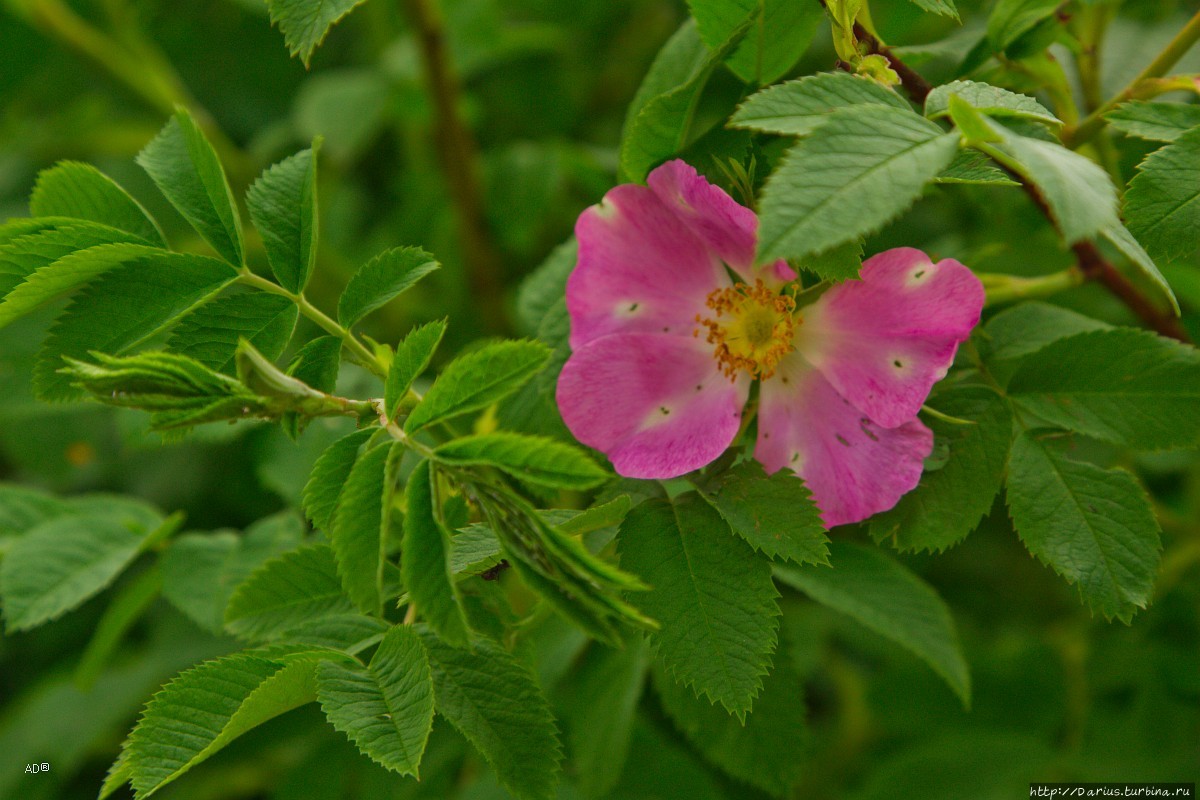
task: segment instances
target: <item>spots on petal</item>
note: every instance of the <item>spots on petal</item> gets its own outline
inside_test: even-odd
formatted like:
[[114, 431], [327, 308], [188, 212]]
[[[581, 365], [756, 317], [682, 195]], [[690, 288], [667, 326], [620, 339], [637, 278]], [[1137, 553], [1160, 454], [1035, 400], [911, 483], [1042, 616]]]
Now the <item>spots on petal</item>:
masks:
[[936, 265], [931, 262], [924, 262], [916, 265], [910, 268], [904, 282], [904, 286], [909, 289], [916, 288], [923, 285], [931, 279], [936, 273]]
[[617, 206], [613, 199], [606, 197], [592, 207], [595, 215], [601, 219], [610, 220], [616, 217], [618, 212]]

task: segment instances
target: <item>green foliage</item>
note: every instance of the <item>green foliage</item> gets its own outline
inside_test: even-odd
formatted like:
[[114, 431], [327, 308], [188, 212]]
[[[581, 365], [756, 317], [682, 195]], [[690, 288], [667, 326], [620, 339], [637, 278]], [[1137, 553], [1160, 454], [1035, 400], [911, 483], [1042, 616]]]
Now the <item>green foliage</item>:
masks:
[[363, 753], [384, 767], [399, 773], [418, 777], [420, 763], [432, 725], [434, 710], [434, 689], [428, 659], [420, 637], [406, 626], [395, 626], [388, 630], [366, 668], [355, 662], [324, 661], [318, 666], [316, 694], [326, 715], [333, 726], [347, 735]]
[[385, 407], [388, 420], [395, 418], [413, 383], [427, 368], [446, 331], [447, 325], [446, 320], [439, 320], [413, 329], [397, 347], [388, 374], [386, 384]]
[[1024, 118], [1059, 126], [1062, 122], [1034, 98], [984, 83], [964, 80], [959, 80], [934, 88], [925, 100], [925, 113], [928, 118], [935, 119], [949, 115], [949, 97], [956, 96], [974, 108], [991, 116]]
[[650, 500], [633, 509], [620, 527], [621, 566], [644, 578], [652, 589], [632, 599], [640, 609], [661, 622], [662, 629], [650, 635], [656, 654], [675, 679], [743, 718], [750, 709], [768, 671], [777, 638], [777, 593], [771, 581], [770, 564], [731, 532], [718, 512], [696, 494], [686, 494], [671, 500]]
[[997, 52], [1008, 48], [1045, 19], [1053, 15], [1059, 6], [1057, 0], [999, 0], [992, 10], [987, 26], [987, 38]]
[[1179, 302], [1170, 284], [1150, 256], [1124, 225], [1118, 224], [1102, 230], [1102, 235], [1130, 260], [1135, 267], [1157, 287], [1170, 304], [1173, 312], [1178, 316], [1181, 312]]
[[962, 654], [952, 618], [944, 602], [930, 586], [903, 566], [877, 549], [835, 540], [830, 546], [831, 567], [815, 565], [800, 566], [776, 565], [774, 574], [782, 582], [805, 593], [818, 602], [846, 615], [879, 634], [893, 640], [922, 659], [949, 685], [965, 706], [970, 702], [971, 684], [967, 665]]
[[267, 640], [316, 618], [352, 612], [355, 606], [343, 591], [332, 549], [328, 545], [318, 544], [306, 546], [271, 559], [258, 568], [234, 592], [225, 611], [225, 626], [231, 633], [252, 640]]
[[1063, 428], [1139, 449], [1195, 446], [1200, 443], [1200, 420], [1194, 412], [1200, 402], [1200, 354], [1196, 349], [1143, 331], [1120, 328], [1079, 333], [1053, 342], [1024, 359], [1009, 385], [1009, 391], [1018, 407]]
[[933, 13], [958, 19], [959, 15], [954, 3], [952, 0], [910, 0], [912, 3], [925, 10]]
[[732, 531], [743, 538], [754, 548], [770, 557], [802, 563], [828, 563], [828, 539], [817, 508], [802, 481], [789, 471], [779, 471], [768, 477], [758, 462], [747, 461], [728, 471], [721, 477], [717, 490], [711, 500]]
[[284, 36], [289, 52], [300, 59], [308, 68], [313, 53], [328, 34], [329, 29], [365, 0], [267, 0], [272, 23], [278, 26]]
[[77, 162], [64, 161], [40, 173], [29, 200], [30, 213], [36, 217], [65, 217], [95, 222], [132, 234], [153, 245], [165, 247], [165, 239], [158, 225], [145, 209], [118, 184], [91, 165]]
[[302, 506], [306, 514], [316, 528], [330, 532], [341, 492], [357, 460], [361, 447], [375, 432], [369, 429], [362, 429], [349, 434], [330, 445], [316, 461], [303, 491]]
[[788, 0], [689, 0], [688, 6], [697, 24], [701, 39], [712, 50], [720, 50], [746, 20], [751, 18], [750, 29], [727, 58], [728, 67], [743, 80], [760, 85], [770, 84], [788, 72], [808, 47], [823, 16], [819, 4], [795, 3]]
[[454, 646], [464, 646], [469, 642], [470, 633], [455, 580], [451, 554], [458, 550], [458, 536], [453, 542], [442, 519], [443, 512], [440, 496], [436, 490], [437, 478], [429, 462], [422, 462], [411, 474], [406, 491], [407, 510], [405, 518], [403, 550], [405, 556], [401, 564], [402, 578], [410, 598], [442, 640]]
[[586, 453], [576, 447], [540, 437], [508, 432], [499, 432], [461, 438], [440, 446], [433, 452], [433, 459], [454, 466], [492, 466], [523, 481], [551, 488], [584, 490], [595, 487], [604, 481], [607, 475]]
[[1147, 606], [1160, 559], [1159, 529], [1144, 491], [1126, 471], [1102, 468], [1062, 457], [1043, 437], [1025, 430], [1014, 440], [1007, 486], [1008, 505], [1016, 529], [1030, 552], [1078, 587], [1082, 598], [1093, 611], [1128, 622], [1136, 611]]
[[293, 334], [298, 317], [296, 305], [286, 298], [266, 293], [248, 293], [220, 297], [201, 306], [186, 316], [173, 331], [168, 344], [172, 349], [220, 372], [233, 375], [235, 354], [240, 340], [245, 339], [267, 358], [274, 360], [282, 354]]
[[767, 88], [753, 95], [740, 106], [730, 120], [732, 126], [773, 133], [800, 136], [807, 135], [826, 122], [833, 111], [849, 106], [872, 105], [891, 107], [907, 111], [911, 109], [899, 95], [872, 80], [842, 72], [832, 72], [813, 75]]
[[1105, 116], [1109, 125], [1127, 135], [1155, 141], [1172, 142], [1193, 128], [1200, 127], [1200, 106], [1193, 104], [1158, 102], [1134, 101], [1122, 104]]
[[519, 800], [549, 800], [555, 796], [561, 757], [558, 733], [547, 703], [528, 669], [497, 645], [485, 639], [476, 643], [472, 651], [461, 650], [445, 645], [430, 634], [422, 637], [427, 649], [433, 677], [436, 710], [483, 754], [505, 787]]
[[833, 112], [825, 123], [792, 148], [772, 175], [763, 191], [759, 251], [760, 261], [818, 253], [874, 231], [905, 210], [919, 196], [925, 185], [950, 163], [958, 147], [958, 137], [906, 110], [868, 105]]
[[875, 541], [888, 541], [900, 551], [919, 550], [941, 551], [959, 542], [974, 530], [991, 507], [1002, 483], [1012, 435], [1012, 412], [1003, 397], [986, 388], [965, 388], [937, 395], [932, 404], [939, 412], [960, 422], [952, 422], [932, 417], [928, 421], [938, 442], [948, 447], [949, 455], [945, 465], [927, 474], [917, 488], [905, 495], [895, 507], [873, 517], [869, 528]]
[[362, 612], [380, 614], [382, 607], [386, 538], [389, 529], [395, 481], [396, 462], [403, 451], [399, 443], [380, 443], [362, 452], [355, 461], [341, 490], [330, 533], [330, 540], [344, 590]]
[[385, 251], [369, 261], [358, 270], [347, 285], [338, 301], [338, 320], [344, 327], [350, 327], [363, 317], [382, 306], [416, 284], [422, 278], [439, 268], [440, 264], [421, 248], [405, 247]]
[[549, 351], [544, 345], [531, 341], [507, 341], [487, 345], [456, 359], [445, 368], [423, 399], [407, 418], [403, 429], [410, 434], [424, 427], [450, 418], [482, 409], [508, 396], [533, 377], [549, 358]]
[[291, 292], [302, 292], [307, 284], [316, 262], [318, 230], [316, 161], [319, 145], [317, 141], [311, 149], [302, 151], [269, 168], [250, 188], [246, 196], [246, 204], [255, 226], [262, 237], [271, 269], [280, 285]]
[[137, 159], [159, 188], [184, 217], [221, 257], [237, 267], [244, 263], [242, 224], [222, 166], [214, 150], [188, 112], [179, 109], [155, 139], [146, 146]]
[[577, 771], [576, 782], [584, 794], [590, 797], [601, 797], [609, 793], [619, 779], [631, 746], [637, 706], [643, 692], [647, 666], [647, 653], [643, 639], [619, 648], [592, 647], [573, 678], [573, 696], [568, 718], [570, 752]]
[[1171, 144], [1153, 153], [1140, 165], [1138, 174], [1130, 183], [1125, 198], [1124, 210], [1130, 231], [1156, 257], [1167, 260], [1190, 255], [1196, 250], [1195, 232], [1200, 224], [1200, 196], [1195, 187], [1200, 175], [1200, 127], [1182, 134]]

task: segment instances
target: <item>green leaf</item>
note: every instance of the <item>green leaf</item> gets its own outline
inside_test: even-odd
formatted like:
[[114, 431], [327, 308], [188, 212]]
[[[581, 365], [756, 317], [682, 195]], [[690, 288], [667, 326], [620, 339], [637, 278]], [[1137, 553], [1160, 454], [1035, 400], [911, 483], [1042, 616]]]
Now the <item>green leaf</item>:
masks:
[[862, 266], [863, 244], [861, 239], [857, 238], [817, 254], [810, 254], [795, 260], [795, 266], [813, 273], [823, 280], [839, 282], [858, 278]]
[[711, 52], [704, 44], [694, 22], [689, 19], [665, 45], [652, 64], [629, 109], [622, 137], [620, 160], [620, 172], [633, 181], [643, 181], [651, 168], [683, 149], [691, 139], [693, 118], [699, 99], [713, 71], [737, 45], [746, 33], [748, 21], [744, 21], [722, 44]]
[[1118, 224], [1116, 192], [1106, 172], [1091, 160], [1054, 143], [1015, 134], [997, 126], [1003, 136], [1003, 147], [1020, 164], [1022, 177], [1040, 189], [1067, 244], [1094, 237]]
[[1179, 303], [1172, 288], [1151, 257], [1123, 224], [1119, 223], [1102, 231], [1102, 235], [1127, 257], [1134, 266], [1153, 283], [1170, 304], [1177, 317], [1181, 314]]
[[957, 10], [952, 0], [909, 0], [915, 5], [925, 10], [933, 13], [958, 19], [959, 15]]
[[413, 329], [398, 346], [387, 376], [385, 392], [385, 407], [388, 419], [394, 419], [413, 382], [425, 371], [443, 337], [447, 327], [447, 320], [438, 320]]
[[726, 60], [730, 69], [744, 81], [764, 85], [772, 83], [788, 71], [807, 49], [824, 15], [819, 4], [793, 2], [789, 0], [688, 0], [688, 5], [697, 23], [700, 36], [709, 49], [718, 50], [731, 38], [748, 17], [752, 19], [751, 28]]
[[1019, 407], [1058, 426], [1137, 449], [1192, 447], [1200, 442], [1200, 350], [1144, 331], [1125, 327], [1076, 334], [1056, 341], [1024, 359], [1009, 384], [1009, 393]]
[[1185, 133], [1200, 126], [1200, 105], [1187, 103], [1133, 101], [1122, 104], [1104, 116], [1109, 125], [1127, 135], [1162, 142], [1173, 142]]
[[16, 238], [0, 247], [0, 326], [5, 326], [61, 294], [85, 283], [104, 271], [139, 258], [152, 258], [165, 252], [143, 244], [132, 235], [96, 224], [79, 222]]
[[895, 507], [873, 517], [870, 523], [871, 536], [878, 542], [888, 540], [900, 551], [941, 551], [959, 542], [973, 531], [990, 508], [1002, 482], [1012, 435], [1012, 414], [1005, 399], [990, 389], [968, 387], [939, 394], [929, 402], [939, 412], [972, 424], [958, 424], [931, 417], [926, 420], [938, 442], [949, 447], [949, 461], [940, 469], [925, 474], [917, 487], [902, 497]]
[[338, 309], [338, 320], [344, 327], [349, 327], [371, 312], [379, 308], [414, 285], [425, 276], [438, 269], [440, 265], [430, 254], [417, 247], [403, 247], [385, 251], [364, 264], [349, 281], [339, 300]]
[[355, 654], [379, 642], [390, 627], [388, 623], [378, 618], [354, 613], [323, 616], [304, 622], [279, 634], [276, 641], [288, 646], [300, 645], [333, 649]]
[[1060, 4], [1059, 0], [998, 0], [989, 17], [987, 28], [987, 39], [992, 45], [995, 51], [1003, 51], [1044, 20], [1054, 14]]
[[338, 336], [321, 336], [309, 342], [297, 352], [287, 370], [287, 374], [322, 392], [331, 393], [335, 390], [339, 371], [342, 341]]
[[956, 96], [977, 110], [991, 116], [1032, 119], [1052, 125], [1061, 125], [1062, 121], [1032, 97], [987, 84], [968, 80], [959, 80], [933, 88], [925, 102], [925, 114], [930, 120], [949, 116], [949, 96]]
[[826, 122], [790, 150], [768, 181], [763, 192], [758, 261], [766, 261], [821, 252], [873, 232], [907, 209], [920, 195], [925, 185], [950, 164], [958, 148], [958, 133], [944, 133], [941, 128], [909, 111], [880, 106], [865, 106], [833, 112]]
[[642, 637], [622, 648], [591, 647], [579, 669], [570, 678], [570, 705], [567, 715], [570, 749], [578, 786], [586, 797], [607, 797], [621, 776], [629, 754], [638, 703], [643, 693], [647, 664], [647, 649]]
[[493, 466], [518, 479], [549, 488], [584, 490], [597, 486], [607, 478], [607, 474], [580, 448], [543, 437], [509, 432], [497, 432], [460, 438], [439, 446], [434, 451], [433, 458], [439, 462], [455, 466]]
[[779, 655], [775, 667], [763, 681], [762, 693], [743, 723], [723, 709], [699, 698], [676, 682], [662, 670], [654, 670], [654, 684], [664, 709], [679, 730], [708, 759], [730, 775], [776, 797], [786, 796], [809, 766], [798, 754], [803, 751], [808, 735], [804, 697], [804, 682], [786, 657]]
[[1154, 152], [1140, 164], [1138, 173], [1130, 183], [1125, 196], [1124, 210], [1130, 232], [1159, 260], [1168, 261], [1192, 255], [1197, 249], [1196, 229], [1200, 228], [1200, 127], [1182, 134], [1173, 143]]
[[620, 528], [621, 565], [650, 584], [651, 590], [630, 598], [639, 609], [660, 621], [663, 629], [650, 635], [657, 654], [673, 677], [743, 718], [751, 706], [769, 666], [777, 638], [778, 596], [770, 578], [770, 563], [733, 535], [720, 515], [695, 493], [689, 493], [671, 500], [649, 500], [630, 511]]
[[40, 398], [48, 400], [72, 399], [81, 391], [71, 386], [71, 377], [59, 372], [65, 357], [86, 361], [90, 352], [120, 355], [151, 339], [189, 311], [208, 300], [236, 280], [236, 272], [217, 260], [160, 251], [148, 259], [126, 264], [94, 281], [79, 293], [53, 327], [39, 354], [34, 373], [34, 388]]
[[71, 505], [49, 494], [23, 486], [0, 483], [0, 537], [21, 535], [32, 529], [37, 525], [50, 519], [72, 513]]
[[159, 597], [162, 589], [162, 577], [158, 567], [151, 567], [124, 584], [114, 595], [97, 623], [85, 649], [80, 656], [73, 675], [73, 682], [80, 691], [90, 691], [116, 651], [126, 633], [132, 628]]
[[300, 152], [267, 169], [246, 193], [246, 203], [252, 220], [261, 235], [271, 269], [280, 285], [294, 293], [303, 292], [316, 262], [318, 230], [316, 163], [319, 140], [312, 148]]
[[328, 533], [332, 530], [334, 516], [340, 494], [358, 457], [361, 446], [376, 432], [372, 428], [366, 428], [347, 435], [330, 445], [315, 462], [302, 494], [302, 508], [315, 527]]
[[484, 572], [499, 563], [503, 558], [499, 543], [495, 533], [489, 526], [476, 523], [451, 533], [450, 570], [457, 580]]
[[227, 531], [188, 534], [174, 538], [161, 558], [163, 594], [174, 605], [207, 630], [218, 633], [222, 630], [226, 608], [234, 590], [267, 560], [299, 547], [302, 539], [303, 527], [299, 519], [291, 514], [282, 514], [262, 520], [249, 528], [243, 536]]
[[234, 358], [240, 339], [247, 340], [268, 359], [275, 360], [281, 355], [291, 338], [298, 318], [298, 307], [288, 298], [268, 293], [247, 293], [221, 297], [207, 303], [184, 317], [173, 331], [168, 344], [171, 349], [190, 357], [215, 370], [232, 375], [235, 371]]
[[277, 660], [241, 653], [205, 663], [181, 674], [169, 683], [151, 700], [126, 745], [128, 771], [137, 799], [141, 800], [155, 793], [219, 751], [242, 734], [284, 713], [316, 700], [315, 671], [319, 660], [337, 656], [331, 652], [299, 653]]
[[137, 163], [144, 169], [171, 203], [220, 256], [235, 266], [244, 264], [243, 239], [241, 221], [222, 166], [213, 148], [187, 111], [180, 109], [153, 140], [137, 155]]
[[410, 627], [401, 625], [388, 630], [367, 667], [354, 663], [343, 664], [331, 661], [321, 663], [317, 673], [317, 696], [330, 723], [354, 742], [360, 751], [385, 768], [401, 774], [419, 778], [419, 766], [432, 725], [434, 710], [434, 690], [428, 659], [420, 638]]
[[805, 593], [818, 602], [855, 620], [866, 627], [908, 649], [928, 664], [968, 706], [970, 699], [970, 678], [951, 616], [944, 602], [928, 584], [879, 549], [836, 540], [830, 545], [832, 567], [776, 565], [774, 574], [782, 582]]
[[866, 105], [890, 107], [906, 111], [911, 109], [900, 96], [872, 80], [842, 72], [816, 74], [768, 88], [753, 95], [740, 106], [729, 122], [730, 126], [786, 135], [804, 136], [828, 121], [832, 112], [849, 106]]
[[1011, 452], [1007, 492], [1009, 508], [1016, 530], [1031, 553], [1079, 588], [1081, 597], [1093, 611], [1128, 622], [1139, 607], [1144, 609], [1150, 600], [1160, 558], [1159, 528], [1146, 494], [1130, 474], [1120, 469], [1106, 470], [1095, 465], [1066, 459], [1031, 432], [1024, 432], [1016, 438]]
[[298, 58], [308, 67], [313, 53], [333, 26], [365, 0], [267, 0], [267, 5], [273, 24], [277, 25], [283, 34], [290, 54]]
[[394, 463], [403, 452], [403, 445], [397, 442], [390, 444], [384, 442], [364, 451], [356, 460], [347, 477], [339, 497], [330, 534], [330, 540], [337, 562], [337, 570], [346, 593], [363, 613], [381, 615], [385, 536], [389, 528], [393, 493], [395, 488]]
[[519, 800], [551, 800], [554, 796], [560, 770], [561, 750], [553, 717], [545, 699], [528, 669], [500, 646], [486, 639], [479, 640], [472, 651], [461, 650], [448, 646], [429, 633], [422, 636], [427, 649], [434, 682], [436, 710], [483, 754], [504, 786]]
[[354, 604], [343, 592], [332, 550], [326, 545], [310, 545], [268, 560], [234, 591], [225, 613], [226, 629], [246, 639], [267, 640], [314, 618], [354, 612]]
[[552, 251], [545, 261], [526, 277], [519, 286], [516, 303], [516, 315], [523, 335], [534, 335], [554, 306], [564, 297], [568, 277], [576, 265], [578, 249], [578, 242], [573, 237]]
[[982, 336], [983, 352], [989, 369], [1002, 385], [1006, 385], [1023, 357], [1035, 352], [1051, 342], [1085, 331], [1109, 329], [1110, 325], [1067, 309], [1041, 302], [1026, 302], [1002, 311], [990, 319], [984, 327]]
[[933, 182], [941, 184], [974, 184], [1016, 186], [1020, 185], [980, 153], [972, 150], [961, 150], [950, 164]]
[[75, 514], [51, 519], [33, 528], [12, 543], [0, 564], [0, 596], [3, 600], [7, 631], [11, 632], [31, 629], [60, 616], [106, 588], [139, 554], [157, 533], [157, 526], [133, 524], [121, 514]]
[[457, 358], [448, 365], [407, 419], [404, 428], [407, 433], [412, 433], [426, 426], [455, 416], [482, 409], [502, 399], [518, 389], [539, 371], [550, 355], [549, 349], [541, 343], [525, 340], [516, 340], [489, 344]]
[[713, 503], [732, 531], [743, 538], [755, 549], [773, 558], [790, 560], [800, 563], [828, 563], [828, 539], [817, 508], [803, 482], [789, 471], [779, 471], [769, 477], [756, 461], [747, 461], [735, 467], [720, 477]]
[[30, 213], [36, 217], [68, 217], [95, 222], [136, 235], [148, 243], [163, 247], [167, 246], [162, 231], [147, 211], [117, 183], [91, 165], [77, 162], [63, 161], [39, 174], [30, 198]]
[[452, 570], [450, 555], [454, 546], [448, 531], [439, 519], [441, 515], [434, 483], [436, 477], [428, 461], [422, 463], [412, 472], [406, 489], [407, 511], [405, 520], [401, 567], [402, 579], [410, 598], [440, 638], [453, 646], [465, 646], [469, 641], [470, 633]]

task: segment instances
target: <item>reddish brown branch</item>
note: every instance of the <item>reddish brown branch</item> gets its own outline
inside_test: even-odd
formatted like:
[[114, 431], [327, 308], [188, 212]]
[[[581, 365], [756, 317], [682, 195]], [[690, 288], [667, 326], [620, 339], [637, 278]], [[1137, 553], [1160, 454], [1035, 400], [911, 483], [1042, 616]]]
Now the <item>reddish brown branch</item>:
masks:
[[867, 49], [870, 54], [878, 54], [884, 57], [900, 79], [902, 85], [914, 103], [918, 104], [923, 106], [926, 99], [933, 87], [926, 79], [910, 67], [888, 47], [861, 25], [856, 23], [854, 27], [855, 36]]

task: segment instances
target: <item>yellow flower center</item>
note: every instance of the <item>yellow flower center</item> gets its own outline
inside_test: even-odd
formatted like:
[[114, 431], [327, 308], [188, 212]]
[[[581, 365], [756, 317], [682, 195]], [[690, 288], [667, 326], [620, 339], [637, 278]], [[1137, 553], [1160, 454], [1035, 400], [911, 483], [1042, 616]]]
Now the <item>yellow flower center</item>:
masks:
[[[715, 345], [714, 356], [720, 364], [724, 374], [732, 380], [743, 370], [760, 379], [771, 378], [779, 362], [793, 349], [793, 337], [798, 320], [793, 316], [794, 298], [776, 293], [759, 280], [753, 286], [743, 283], [714, 291], [707, 297], [706, 306], [714, 312], [709, 318], [698, 314], [696, 320], [707, 331], [706, 342]], [[698, 327], [693, 335], [699, 336], [702, 330]]]

